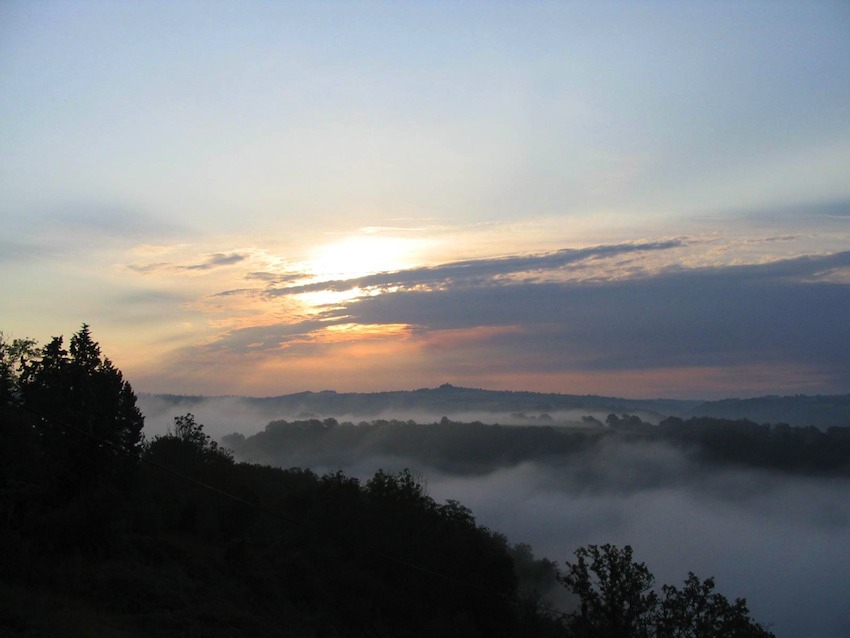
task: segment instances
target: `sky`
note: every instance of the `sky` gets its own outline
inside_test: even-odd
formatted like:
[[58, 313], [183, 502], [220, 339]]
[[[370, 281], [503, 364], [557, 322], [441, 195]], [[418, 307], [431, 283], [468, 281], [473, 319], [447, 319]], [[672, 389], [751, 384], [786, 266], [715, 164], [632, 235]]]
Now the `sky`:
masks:
[[843, 2], [251, 2], [4, 1], [0, 7], [0, 324], [6, 338], [70, 336], [83, 322], [137, 391], [265, 396], [308, 390], [377, 391], [453, 385], [580, 394], [688, 398], [850, 392], [850, 4]]

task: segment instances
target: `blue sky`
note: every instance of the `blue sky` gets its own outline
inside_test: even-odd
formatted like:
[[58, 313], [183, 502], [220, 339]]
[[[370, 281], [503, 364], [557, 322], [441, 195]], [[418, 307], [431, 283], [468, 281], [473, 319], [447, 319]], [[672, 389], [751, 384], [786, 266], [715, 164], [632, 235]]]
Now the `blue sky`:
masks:
[[643, 396], [711, 396], [850, 391], [850, 168], [850, 6], [843, 2], [589, 3], [9, 2], [0, 5], [0, 262], [1, 328], [9, 337], [71, 334], [83, 321], [138, 390], [272, 395], [308, 389], [382, 390], [451, 383], [484, 387]]

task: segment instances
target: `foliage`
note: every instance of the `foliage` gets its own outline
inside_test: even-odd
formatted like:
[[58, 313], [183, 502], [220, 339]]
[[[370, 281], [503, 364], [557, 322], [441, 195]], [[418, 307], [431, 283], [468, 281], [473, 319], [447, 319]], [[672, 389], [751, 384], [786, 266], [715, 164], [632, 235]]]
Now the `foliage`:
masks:
[[412, 421], [380, 420], [355, 424], [345, 422], [329, 426], [324, 421], [313, 420], [271, 421], [265, 430], [247, 438], [231, 435], [224, 439], [240, 459], [286, 466], [296, 463], [310, 465], [331, 465], [344, 463], [355, 449], [360, 456], [375, 456], [388, 455], [410, 459], [442, 470], [460, 473], [484, 473], [530, 459], [558, 459], [587, 449], [599, 434], [589, 435], [569, 429], [546, 426], [528, 426], [516, 427], [457, 422], [446, 419], [438, 423], [420, 424]]
[[296, 464], [327, 466], [343, 465], [351, 461], [355, 453], [359, 456], [392, 456], [454, 473], [483, 473], [529, 461], [566, 465], [575, 457], [609, 441], [665, 443], [682, 449], [700, 462], [711, 465], [733, 465], [761, 468], [789, 473], [819, 475], [850, 475], [850, 427], [831, 427], [823, 431], [813, 427], [793, 427], [786, 424], [758, 424], [744, 420], [733, 421], [701, 417], [685, 420], [671, 417], [656, 425], [645, 422], [635, 415], [609, 414], [606, 428], [583, 429], [545, 426], [504, 426], [449, 421], [421, 424], [410, 421], [378, 420], [356, 424], [326, 420], [271, 421], [263, 431], [248, 437], [238, 434], [225, 437], [225, 443], [242, 460], [286, 466]]
[[[477, 525], [470, 511], [457, 502], [435, 503], [418, 477], [407, 470], [396, 474], [380, 471], [364, 484], [339, 472], [319, 476], [308, 470], [274, 468], [235, 463], [230, 453], [213, 442], [191, 413], [176, 417], [171, 431], [143, 445], [131, 390], [83, 327], [66, 350], [59, 336], [24, 363], [19, 379], [23, 406], [3, 405], [0, 437], [0, 558], [5, 573], [0, 588], [0, 635], [89, 635], [86, 629], [110, 635], [326, 636], [562, 636], [562, 627], [521, 604], [513, 560], [503, 537]], [[320, 428], [336, 428], [336, 422], [317, 422]]]
[[738, 599], [733, 604], [714, 590], [714, 580], [710, 578], [703, 581], [690, 572], [681, 589], [667, 585], [662, 585], [660, 597], [653, 589], [654, 578], [644, 563], [634, 562], [631, 547], [627, 545], [621, 549], [609, 544], [582, 547], [575, 551], [576, 562], [567, 564], [567, 571], [562, 578], [562, 583], [580, 598], [580, 608], [570, 616], [568, 626], [575, 636], [614, 638], [767, 638], [773, 635], [750, 618], [745, 599]]
[[101, 356], [100, 347], [92, 338], [88, 326], [84, 324], [70, 340], [70, 352], [63, 348], [63, 336], [55, 337], [42, 349], [38, 356], [24, 362], [18, 383], [25, 408], [41, 416], [37, 424], [43, 452], [50, 460], [52, 468], [61, 477], [59, 495], [63, 497], [80, 489], [86, 485], [102, 481], [127, 480], [141, 451], [144, 418], [136, 405], [136, 397], [130, 385], [108, 359]]
[[766, 638], [772, 635], [769, 632], [749, 618], [749, 611], [745, 600], [740, 598], [731, 603], [721, 594], [714, 592], [714, 578], [709, 578], [702, 581], [690, 571], [681, 590], [665, 584], [662, 588], [662, 597], [657, 612], [656, 626], [658, 638], [738, 637], [743, 638]]
[[36, 355], [36, 341], [28, 338], [16, 338], [10, 342], [0, 330], [0, 394], [11, 398], [17, 393], [19, 376], [21, 369], [29, 359]]
[[203, 425], [196, 422], [194, 414], [188, 413], [184, 415], [174, 417], [174, 429], [164, 436], [157, 436], [145, 447], [144, 459], [182, 469], [195, 469], [201, 465], [233, 464], [232, 454], [226, 449], [222, 447], [203, 431]]
[[652, 616], [657, 605], [657, 596], [651, 589], [655, 581], [645, 564], [633, 562], [631, 547], [627, 545], [623, 549], [607, 544], [602, 546], [592, 545], [576, 549], [576, 562], [567, 564], [567, 571], [562, 580], [563, 584], [579, 596], [581, 603], [579, 611], [572, 616], [572, 627], [578, 636], [603, 636], [615, 638], [648, 637], [652, 626]]
[[765, 468], [792, 473], [830, 475], [850, 475], [850, 427], [829, 427], [825, 431], [814, 427], [793, 427], [787, 424], [759, 424], [746, 420], [730, 420], [702, 417], [687, 419], [668, 418], [660, 423], [653, 436], [691, 450], [701, 459], [710, 463], [722, 463]]

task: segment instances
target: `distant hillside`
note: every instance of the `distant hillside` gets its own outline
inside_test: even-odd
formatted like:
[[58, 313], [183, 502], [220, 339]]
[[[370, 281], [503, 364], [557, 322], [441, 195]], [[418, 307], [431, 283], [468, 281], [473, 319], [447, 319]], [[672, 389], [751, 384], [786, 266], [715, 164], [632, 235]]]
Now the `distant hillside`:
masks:
[[[630, 413], [639, 415], [645, 420], [656, 422], [667, 416], [687, 416], [690, 410], [699, 405], [699, 401], [659, 399], [631, 399], [590, 395], [575, 395], [521, 391], [498, 391], [459, 387], [445, 384], [437, 388], [369, 393], [341, 393], [330, 390], [318, 392], [305, 392], [265, 398], [232, 397], [272, 419], [283, 417], [360, 417], [368, 419], [379, 417], [406, 419], [412, 416], [422, 419], [425, 415], [434, 418], [462, 416], [474, 413], [493, 416], [488, 421], [508, 422], [513, 421], [524, 422], [525, 418], [549, 414], [560, 419], [577, 419], [584, 414]], [[143, 401], [152, 398], [189, 409], [205, 401], [206, 397], [171, 395], [141, 395]]]
[[790, 425], [801, 427], [812, 425], [822, 429], [834, 426], [850, 426], [850, 395], [819, 395], [815, 396], [796, 395], [792, 396], [771, 396], [747, 399], [728, 399], [702, 403], [694, 407], [688, 412], [688, 416], [699, 416], [729, 419], [747, 419], [760, 423], [786, 423]]
[[749, 420], [759, 423], [785, 423], [801, 427], [812, 425], [821, 428], [850, 425], [850, 395], [815, 396], [797, 395], [711, 401], [660, 399], [632, 399], [591, 395], [576, 395], [519, 391], [498, 391], [458, 387], [446, 384], [436, 388], [368, 393], [341, 393], [330, 390], [318, 392], [303, 392], [272, 397], [215, 397], [168, 395], [140, 395], [140, 403], [147, 416], [164, 411], [171, 415], [196, 410], [210, 402], [235, 402], [242, 408], [250, 411], [264, 422], [282, 418], [342, 418], [350, 420], [384, 418], [426, 420], [438, 420], [442, 417], [469, 419], [471, 415], [484, 422], [507, 424], [527, 424], [543, 416], [561, 423], [580, 420], [582, 415], [592, 415], [602, 419], [608, 414], [633, 414], [648, 422], [657, 423], [667, 417], [708, 417]]

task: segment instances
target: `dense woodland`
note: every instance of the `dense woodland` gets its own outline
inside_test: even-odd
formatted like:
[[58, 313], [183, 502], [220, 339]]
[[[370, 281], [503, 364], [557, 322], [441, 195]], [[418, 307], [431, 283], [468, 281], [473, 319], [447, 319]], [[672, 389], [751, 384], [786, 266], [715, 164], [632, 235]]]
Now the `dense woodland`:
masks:
[[[70, 340], [67, 351], [60, 336], [41, 348], [29, 340], [0, 341], [0, 634], [12, 636], [631, 636], [770, 636], [750, 618], [744, 600], [730, 601], [714, 591], [714, 582], [689, 575], [681, 587], [657, 586], [647, 567], [633, 558], [631, 549], [605, 545], [580, 548], [560, 572], [552, 562], [535, 558], [528, 546], [510, 546], [501, 534], [478, 525], [471, 511], [458, 502], [435, 503], [412, 472], [378, 472], [363, 482], [339, 472], [322, 475], [300, 468], [285, 469], [236, 462], [230, 452], [210, 439], [190, 413], [176, 417], [171, 432], [145, 441], [142, 431], [144, 421], [131, 386], [101, 351], [85, 325]], [[576, 607], [567, 614], [548, 611], [540, 597], [552, 583], [559, 583], [575, 594]], [[307, 422], [307, 427], [271, 426], [269, 432], [281, 430], [355, 432], [338, 424]], [[592, 445], [593, 437], [568, 438], [574, 446]], [[518, 441], [496, 441], [493, 449], [507, 449]]]
[[638, 416], [609, 414], [605, 423], [587, 416], [581, 427], [533, 426], [508, 426], [455, 422], [445, 419], [438, 423], [418, 424], [412, 421], [378, 420], [356, 424], [328, 419], [314, 419], [270, 422], [263, 431], [249, 437], [236, 433], [224, 437], [225, 444], [242, 459], [278, 465], [296, 461], [313, 466], [343, 467], [357, 457], [394, 456], [453, 473], [481, 473], [527, 461], [533, 461], [568, 467], [574, 455], [590, 452], [612, 442], [627, 444], [668, 444], [684, 451], [697, 464], [758, 468], [789, 473], [833, 476], [850, 474], [850, 427], [834, 427], [822, 430], [812, 426], [800, 428], [782, 424], [759, 424], [746, 420], [730, 420], [702, 417], [683, 419], [671, 416], [657, 425], [645, 423]]

